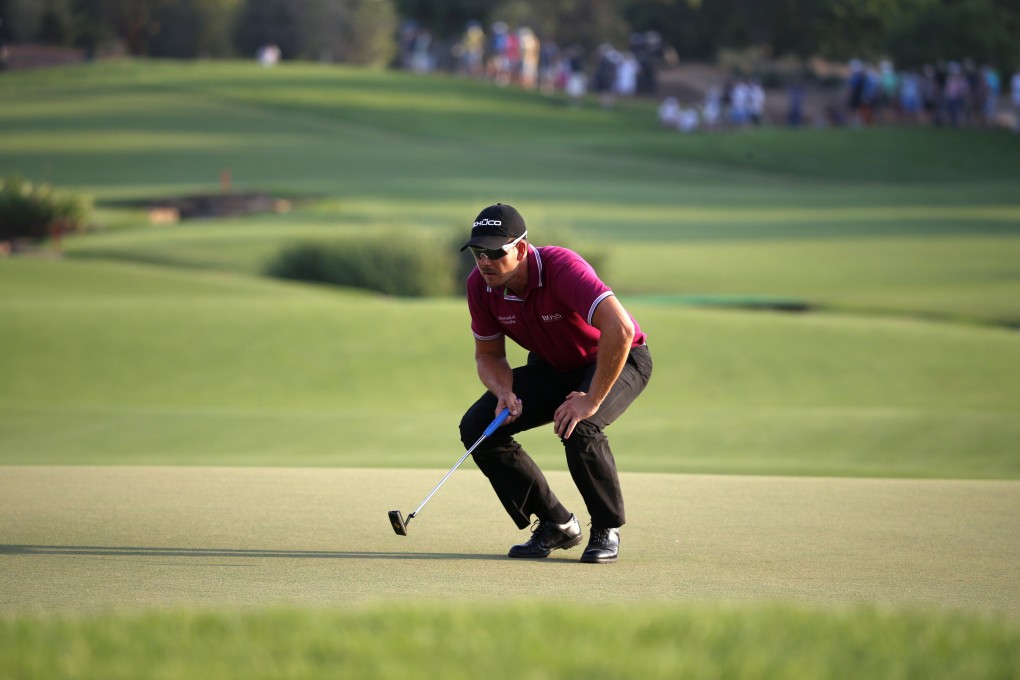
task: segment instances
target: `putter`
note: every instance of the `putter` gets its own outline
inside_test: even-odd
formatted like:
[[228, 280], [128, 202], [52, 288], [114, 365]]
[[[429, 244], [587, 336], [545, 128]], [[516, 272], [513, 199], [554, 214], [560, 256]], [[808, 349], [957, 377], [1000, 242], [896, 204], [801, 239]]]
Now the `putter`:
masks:
[[509, 417], [509, 409], [506, 408], [500, 412], [479, 438], [446, 474], [432, 490], [416, 509], [405, 518], [399, 510], [393, 510], [388, 513], [391, 525], [397, 535], [407, 536], [407, 526], [421, 511], [426, 504], [454, 472], [475, 449], [479, 444], [493, 433]]

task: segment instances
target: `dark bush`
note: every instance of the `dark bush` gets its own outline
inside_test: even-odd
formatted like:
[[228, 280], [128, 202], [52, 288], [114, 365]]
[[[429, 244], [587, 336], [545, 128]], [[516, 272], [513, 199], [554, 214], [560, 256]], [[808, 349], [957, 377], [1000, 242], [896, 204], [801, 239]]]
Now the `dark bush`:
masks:
[[[266, 274], [279, 278], [324, 283], [339, 286], [365, 289], [401, 297], [430, 297], [464, 293], [465, 280], [475, 265], [470, 253], [458, 251], [466, 237], [459, 232], [448, 241], [431, 239], [419, 235], [403, 233], [386, 233], [381, 235], [298, 242], [284, 248], [265, 267]], [[605, 253], [591, 248], [579, 249], [573, 247], [605, 278]], [[553, 235], [539, 244], [559, 245], [570, 248], [569, 240]]]
[[286, 247], [266, 265], [266, 273], [275, 277], [366, 289], [390, 295], [405, 297], [445, 296], [453, 293], [455, 266], [452, 255], [438, 243], [406, 234], [386, 234], [372, 237], [355, 237], [326, 241], [305, 241]]
[[89, 208], [88, 201], [82, 197], [57, 195], [48, 185], [34, 185], [16, 176], [0, 180], [0, 241], [16, 241], [25, 239], [38, 241], [48, 238], [56, 232], [65, 233], [83, 228]]

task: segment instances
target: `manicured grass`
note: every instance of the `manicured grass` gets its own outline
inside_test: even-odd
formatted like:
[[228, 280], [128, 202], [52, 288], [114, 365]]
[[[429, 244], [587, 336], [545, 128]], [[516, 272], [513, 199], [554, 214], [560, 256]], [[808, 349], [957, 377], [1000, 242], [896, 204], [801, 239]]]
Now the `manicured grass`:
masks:
[[[5, 319], [0, 342], [17, 360], [8, 374], [0, 460], [10, 463], [154, 462], [159, 463], [444, 466], [457, 441], [458, 415], [477, 394], [464, 304], [455, 299], [412, 302], [259, 280], [267, 259], [295, 239], [338, 239], [368, 231], [424, 231], [446, 245], [480, 205], [496, 200], [519, 201], [540, 244], [551, 230], [605, 254], [604, 276], [650, 333], [657, 369], [650, 392], [612, 432], [632, 470], [1015, 478], [1017, 346], [1011, 332], [898, 320], [894, 315], [1008, 325], [1020, 321], [1020, 207], [1014, 189], [1020, 174], [1014, 136], [929, 129], [794, 131], [768, 129], [728, 135], [670, 136], [655, 125], [654, 102], [629, 102], [610, 112], [466, 80], [293, 64], [271, 71], [240, 63], [125, 62], [6, 76], [0, 86], [12, 104], [0, 112], [0, 167], [96, 193], [108, 231], [65, 240], [63, 262], [0, 262]], [[151, 227], [118, 201], [214, 187], [223, 168], [231, 168], [236, 186], [273, 189], [304, 197], [289, 214]], [[689, 310], [685, 304], [717, 298], [781, 300], [858, 316], [779, 317]], [[110, 260], [178, 268], [108, 266]], [[550, 465], [563, 465], [554, 445]], [[339, 460], [333, 442], [346, 442]]]
[[[483, 475], [469, 464], [449, 481], [402, 538], [390, 530], [386, 510], [411, 507], [440, 476], [436, 470], [141, 467], [0, 467], [0, 649], [0, 677], [317, 677], [321, 676], [421, 677], [577, 677], [580, 673], [606, 677], [1013, 677], [1017, 671], [1020, 610], [1016, 535], [1020, 527], [1018, 482], [831, 479], [623, 474], [629, 521], [622, 531], [621, 561], [614, 565], [581, 565], [578, 547], [538, 561], [510, 560], [505, 549], [525, 537], [503, 516]], [[567, 472], [551, 472], [548, 478], [566, 505], [587, 518]]]
[[[671, 135], [657, 128], [652, 101], [626, 102], [613, 111], [569, 107], [561, 100], [461, 79], [290, 64], [272, 71], [241, 63], [125, 62], [4, 76], [0, 89], [7, 104], [0, 113], [0, 174], [15, 173], [95, 195], [100, 222], [121, 232], [66, 241], [68, 254], [258, 273], [280, 248], [299, 238], [335, 238], [368, 230], [424, 230], [444, 243], [484, 205], [499, 199], [517, 204], [526, 215], [537, 243], [554, 233], [606, 252], [606, 277], [623, 293], [787, 296], [820, 307], [1016, 325], [1020, 320], [1020, 271], [1016, 267], [1020, 229], [1020, 139], [1005, 132], [904, 128], [869, 130], [761, 130], [715, 135]], [[234, 186], [307, 197], [290, 214], [146, 229], [144, 212], [116, 207], [124, 200], [216, 189], [224, 169], [231, 169]]]
[[[65, 259], [0, 259], [0, 348], [7, 359], [0, 385], [0, 677], [412, 677], [998, 678], [1018, 675], [1017, 530], [1020, 347], [1006, 326], [1020, 321], [1020, 138], [1004, 133], [916, 129], [797, 131], [770, 129], [723, 135], [673, 136], [657, 128], [653, 102], [628, 102], [611, 112], [460, 79], [290, 64], [269, 71], [247, 63], [121, 62], [0, 77], [0, 175], [15, 173], [93, 195], [100, 231], [64, 241]], [[611, 431], [629, 502], [622, 561], [593, 571], [568, 554], [525, 565], [501, 557], [522, 536], [507, 524], [483, 477], [468, 462], [404, 539], [391, 534], [385, 510], [412, 507], [459, 454], [457, 419], [478, 393], [464, 304], [458, 299], [410, 301], [261, 279], [264, 261], [297, 238], [337, 239], [368, 231], [423, 231], [445, 244], [481, 207], [498, 199], [521, 207], [539, 244], [553, 232], [606, 253], [605, 277], [649, 332], [657, 369], [648, 393]], [[262, 189], [300, 199], [290, 214], [152, 227], [126, 200], [216, 189], [222, 170], [231, 170], [235, 188]], [[791, 300], [840, 314], [783, 315], [690, 309], [688, 303], [713, 297]], [[569, 506], [581, 512], [554, 436], [540, 430], [521, 436]]]
[[395, 606], [343, 611], [169, 612], [77, 618], [0, 620], [0, 643], [9, 651], [0, 658], [0, 676], [26, 680], [62, 678], [173, 678], [216, 677], [221, 679], [370, 677], [375, 678], [632, 678], [636, 680], [685, 677], [742, 679], [861, 678], [993, 679], [1014, 677], [1020, 667], [1020, 629], [1011, 623], [961, 615], [886, 612], [868, 607], [826, 611], [786, 606], [739, 608], [705, 605], [680, 608], [518, 604], [507, 607], [476, 606], [468, 607]]
[[[484, 475], [468, 460], [410, 524], [407, 537], [394, 534], [386, 515], [392, 509], [412, 510], [446, 471], [437, 469], [266, 468], [159, 466], [0, 466], [0, 600], [5, 614], [83, 613], [160, 608], [252, 608], [284, 603], [305, 607], [338, 608], [397, 601], [471, 604], [528, 601], [611, 604], [719, 602], [748, 603], [794, 602], [814, 606], [842, 607], [867, 603], [888, 608], [963, 611], [1020, 619], [1020, 548], [1014, 539], [1020, 529], [1020, 481], [909, 480], [621, 473], [627, 513], [617, 565], [580, 564], [581, 548], [555, 552], [543, 561], [507, 559], [507, 548], [527, 538], [504, 514]], [[566, 470], [547, 472], [550, 485], [588, 533], [588, 513]]]
[[[1020, 275], [1013, 264], [1020, 260], [1020, 238], [1006, 233], [940, 234], [927, 222], [905, 234], [868, 235], [875, 222], [862, 217], [855, 230], [844, 226], [834, 235], [775, 237], [778, 227], [768, 224], [757, 227], [762, 236], [726, 237], [722, 226], [715, 238], [680, 238], [676, 241], [591, 242], [574, 232], [575, 246], [594, 248], [605, 256], [604, 276], [621, 295], [675, 296], [674, 303], [683, 304], [693, 295], [759, 296], [785, 298], [819, 309], [916, 316], [968, 322], [1020, 325], [1020, 307], [1017, 303]], [[343, 240], [365, 227], [308, 223], [297, 215], [215, 225], [191, 225], [173, 229], [156, 227], [77, 239], [67, 244], [68, 253], [77, 258], [103, 258], [229, 271], [257, 275], [264, 272], [266, 263], [286, 244], [304, 240]], [[433, 229], [439, 243], [453, 242], [454, 229]]]
[[[1020, 325], [1015, 277], [1020, 256], [1020, 239], [1006, 235], [929, 235], [923, 236], [837, 236], [830, 239], [795, 239], [747, 241], [741, 243], [704, 241], [669, 247], [641, 244], [622, 245], [613, 251], [613, 269], [628, 285], [620, 292], [657, 293], [659, 302], [668, 302], [667, 292], [676, 295], [675, 303], [682, 303], [687, 295], [747, 296], [756, 292], [800, 302], [819, 308], [863, 313], [912, 315], [946, 320]], [[664, 291], [660, 282], [672, 280], [674, 291]]]
[[[0, 424], [0, 460], [7, 464], [62, 463], [258, 464], [444, 467], [460, 445], [456, 427], [462, 412], [479, 393], [465, 306], [458, 300], [407, 301], [215, 273], [105, 263], [13, 260], [0, 263], [0, 285], [11, 295], [1, 300], [0, 344], [18, 360], [8, 367], [0, 403], [11, 416]], [[989, 478], [1020, 476], [1016, 451], [1020, 349], [1010, 331], [890, 319], [701, 311], [637, 302], [631, 306], [650, 336], [656, 367], [653, 382], [639, 404], [611, 432], [630, 470]], [[535, 432], [537, 451], [553, 468], [564, 466], [558, 443]]]
[[[119, 152], [171, 146], [177, 140], [191, 151], [203, 148], [211, 141], [218, 150], [247, 143], [250, 135], [275, 121], [288, 124], [260, 144], [283, 148], [292, 143], [307, 145], [309, 135], [357, 130], [363, 139], [343, 139], [356, 145], [387, 143], [395, 137], [412, 144], [407, 160], [413, 168], [425, 159], [415, 158], [415, 146], [436, 143], [487, 149], [515, 147], [528, 153], [542, 147], [554, 159], [563, 150], [589, 150], [623, 157], [620, 168], [630, 169], [627, 157], [685, 161], [691, 177], [700, 169], [763, 171], [864, 181], [1004, 181], [1020, 174], [1020, 162], [1005, 150], [1020, 143], [1007, 135], [984, 131], [967, 134], [923, 128], [875, 130], [865, 134], [852, 130], [775, 130], [765, 134], [668, 136], [657, 127], [654, 101], [626, 102], [608, 113], [593, 105], [572, 109], [562, 100], [452, 77], [429, 77], [292, 63], [269, 71], [248, 63], [122, 62], [36, 73], [6, 75], [0, 91], [18, 96], [0, 119], [7, 129], [45, 134], [5, 142], [9, 151], [58, 149]], [[509, 176], [518, 156], [485, 163], [478, 155], [474, 165], [498, 176]], [[78, 130], [90, 133], [86, 140], [73, 135]]]

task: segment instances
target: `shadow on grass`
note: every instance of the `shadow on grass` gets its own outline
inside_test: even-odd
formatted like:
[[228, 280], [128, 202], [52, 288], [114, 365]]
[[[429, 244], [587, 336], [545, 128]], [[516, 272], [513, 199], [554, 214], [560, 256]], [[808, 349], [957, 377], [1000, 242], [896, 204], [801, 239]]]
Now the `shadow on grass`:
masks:
[[207, 558], [211, 557], [248, 558], [323, 559], [383, 559], [406, 560], [501, 560], [506, 559], [505, 555], [481, 554], [413, 552], [344, 551], [261, 550], [241, 549], [173, 548], [139, 547], [79, 546], [0, 545], [0, 555], [45, 556], [79, 556], [180, 557]]

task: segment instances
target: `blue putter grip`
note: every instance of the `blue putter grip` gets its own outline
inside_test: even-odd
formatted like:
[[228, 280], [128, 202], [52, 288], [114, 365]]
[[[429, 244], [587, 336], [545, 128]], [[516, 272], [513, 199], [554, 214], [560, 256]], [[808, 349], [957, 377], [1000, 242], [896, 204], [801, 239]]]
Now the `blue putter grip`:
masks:
[[483, 437], [487, 438], [499, 427], [503, 424], [510, 414], [509, 408], [506, 408], [498, 414], [494, 420], [486, 429], [483, 434]]

